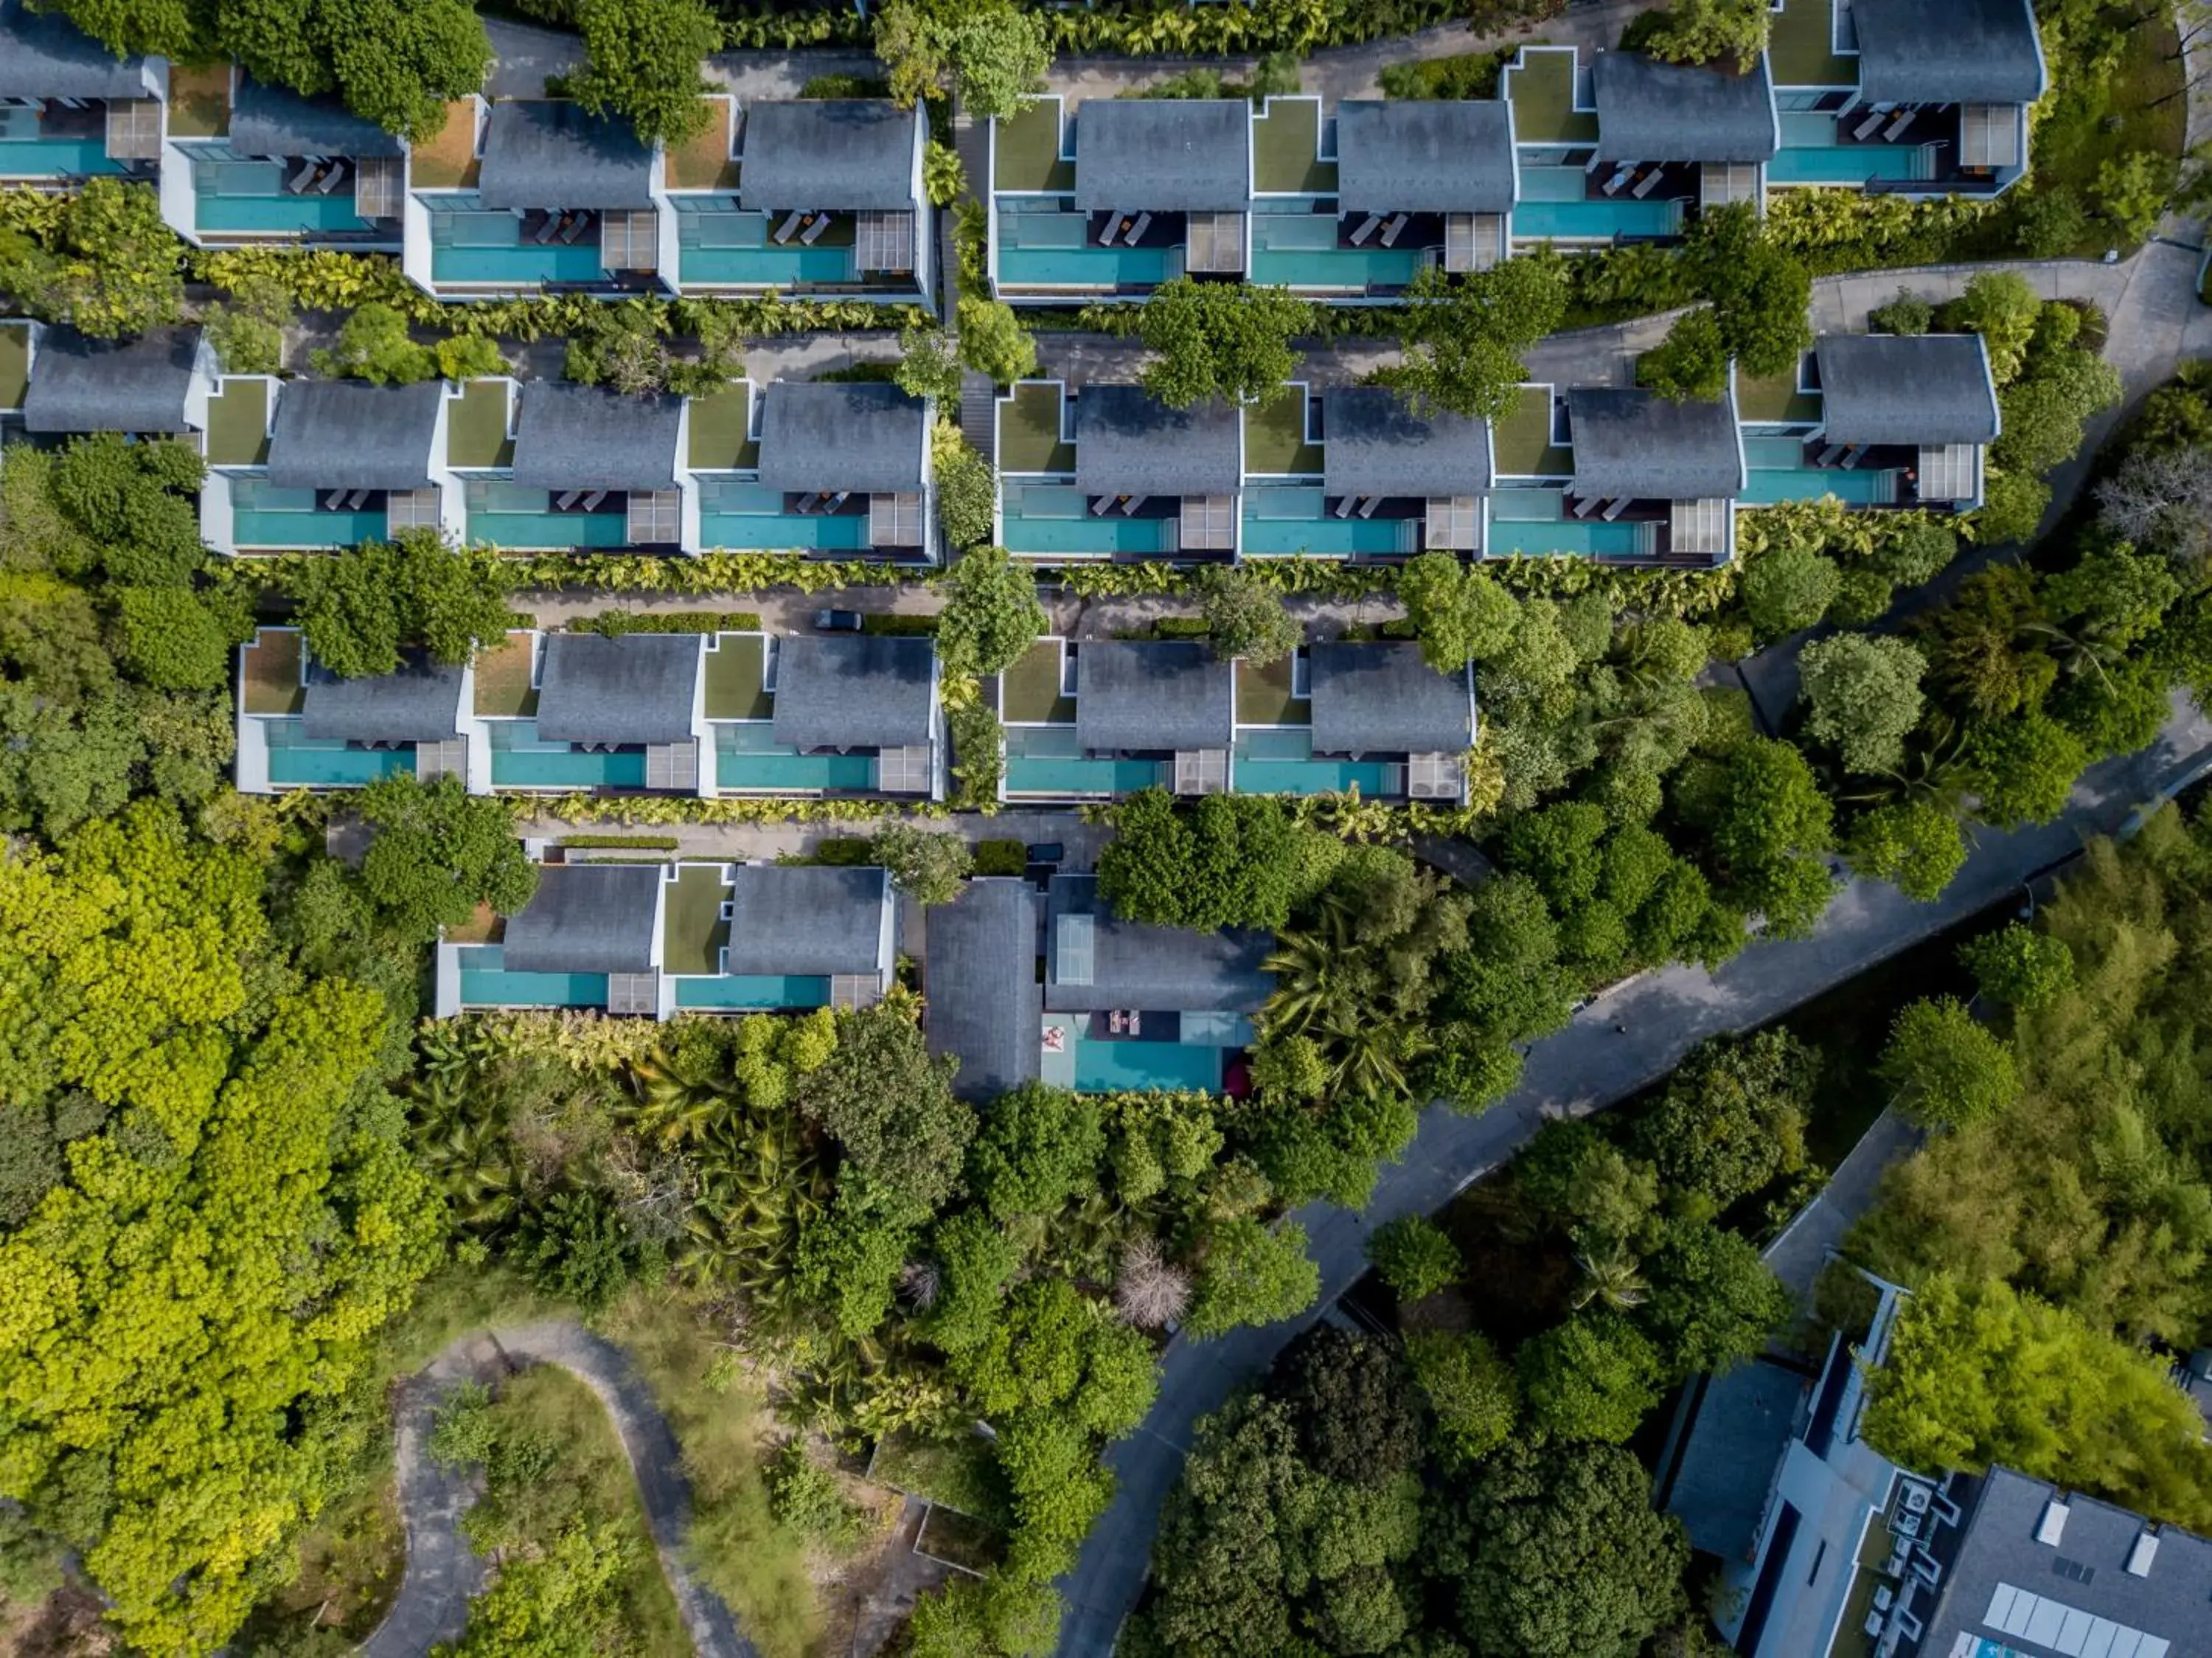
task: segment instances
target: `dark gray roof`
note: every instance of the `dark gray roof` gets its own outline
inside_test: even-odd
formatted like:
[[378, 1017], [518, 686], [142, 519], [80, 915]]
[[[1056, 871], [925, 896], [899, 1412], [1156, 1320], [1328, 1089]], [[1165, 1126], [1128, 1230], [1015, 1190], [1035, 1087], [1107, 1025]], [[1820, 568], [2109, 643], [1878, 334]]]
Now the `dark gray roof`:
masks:
[[908, 747], [933, 741], [934, 643], [927, 637], [842, 635], [789, 637], [780, 641], [772, 728], [775, 741], [804, 750]]
[[1860, 54], [1860, 88], [1869, 102], [2026, 104], [2040, 98], [2048, 83], [2028, 0], [1855, 0], [1852, 13]]
[[1707, 1381], [1667, 1496], [1667, 1509], [1682, 1519], [1694, 1548], [1735, 1563], [1749, 1559], [1766, 1499], [1810, 1385], [1803, 1374], [1763, 1358], [1743, 1363]]
[[1486, 423], [1439, 409], [1419, 413], [1402, 394], [1384, 387], [1342, 387], [1324, 392], [1323, 486], [1327, 494], [1394, 497], [1462, 496], [1486, 491], [1493, 481], [1490, 435]]
[[488, 118], [478, 189], [482, 207], [493, 210], [523, 209], [641, 210], [652, 207], [653, 156], [626, 124], [588, 115], [569, 101], [532, 100], [495, 102]]
[[350, 111], [334, 98], [309, 99], [248, 79], [241, 79], [232, 113], [228, 144], [232, 150], [246, 155], [284, 157], [314, 155], [354, 157], [399, 155], [406, 152], [401, 138]]
[[905, 111], [884, 100], [757, 101], [744, 105], [739, 194], [746, 210], [914, 210], [913, 180], [920, 111]]
[[772, 490], [817, 491], [844, 490], [872, 493], [914, 492], [921, 489], [927, 424], [923, 403], [892, 384], [878, 382], [802, 382], [778, 381], [765, 390], [759, 462], [760, 481]]
[[33, 434], [108, 431], [181, 434], [190, 430], [185, 411], [201, 343], [198, 330], [182, 327], [156, 329], [127, 343], [88, 339], [73, 329], [56, 325], [40, 331], [23, 408], [24, 428]]
[[1466, 674], [1442, 674], [1427, 666], [1414, 643], [1338, 643], [1315, 644], [1310, 650], [1312, 740], [1316, 752], [1334, 754], [1458, 753], [1474, 742], [1474, 704]]
[[1851, 335], [1822, 337], [1816, 346], [1826, 436], [1839, 443], [1939, 445], [1992, 442], [1999, 433], [1999, 411], [1983, 339], [1977, 334], [1908, 336]]
[[603, 744], [671, 744], [690, 740], [702, 668], [703, 635], [634, 633], [607, 637], [593, 633], [555, 633], [545, 643], [536, 721], [537, 735], [545, 741]]
[[1735, 497], [1744, 487], [1744, 466], [1732, 393], [1718, 403], [1677, 402], [1644, 390], [1575, 387], [1568, 393], [1574, 466], [1572, 491], [1579, 497], [1678, 500]]
[[1076, 204], [1079, 209], [1166, 211], [1247, 210], [1250, 198], [1250, 104], [1244, 100], [1093, 99], [1085, 100], [1076, 112]]
[[76, 97], [88, 99], [133, 99], [149, 97], [143, 56], [118, 58], [61, 15], [31, 12], [18, 0], [10, 0], [0, 15], [0, 98]]
[[[1116, 917], [1097, 895], [1096, 876], [1065, 875], [1054, 877], [1048, 892], [1044, 1007], [1054, 1012], [1095, 1012], [1112, 1009], [1257, 1012], [1273, 990], [1273, 977], [1261, 968], [1273, 945], [1269, 935], [1243, 930], [1209, 933], [1127, 922]], [[1087, 976], [1062, 977], [1063, 966], [1079, 969], [1087, 958]]]
[[970, 1100], [985, 1100], [1038, 1077], [1040, 1067], [1042, 992], [1036, 972], [1039, 936], [1037, 895], [1026, 881], [1014, 878], [985, 878], [968, 881], [952, 903], [929, 909], [927, 922], [927, 1036], [932, 1054], [951, 1054], [959, 1061], [955, 1091]]
[[1338, 106], [1339, 196], [1342, 210], [1504, 213], [1514, 204], [1516, 176], [1510, 107], [1504, 101], [1411, 100], [1346, 101]]
[[1076, 396], [1076, 484], [1087, 495], [1147, 494], [1166, 496], [1230, 495], [1240, 489], [1242, 471], [1242, 422], [1237, 408], [1212, 399], [1186, 410], [1170, 409], [1138, 385], [1095, 384], [1084, 387]]
[[317, 664], [311, 664], [305, 691], [301, 728], [309, 740], [364, 742], [434, 742], [459, 737], [465, 667], [437, 663], [421, 650], [404, 651], [401, 667], [392, 674], [355, 679], [341, 679]]
[[1604, 158], [1619, 161], [1745, 163], [1771, 161], [1779, 147], [1779, 131], [1766, 60], [1763, 53], [1753, 72], [1740, 75], [1725, 69], [1668, 64], [1637, 53], [1615, 51], [1599, 53], [1595, 63], [1595, 101], [1600, 128], [1599, 151]]
[[663, 865], [586, 863], [542, 867], [535, 893], [523, 909], [507, 919], [505, 928], [503, 966], [512, 972], [574, 973], [641, 972], [653, 968]]
[[823, 977], [874, 973], [887, 966], [884, 948], [888, 881], [881, 868], [740, 864], [733, 869], [726, 972], [732, 975]]
[[[1960, 1635], [1972, 1632], [2036, 1658], [2060, 1651], [2054, 1630], [2011, 1636], [1984, 1622], [1999, 1584], [2008, 1584], [2053, 1603], [2168, 1643], [2173, 1657], [2201, 1651], [2208, 1602], [2212, 1602], [2212, 1542], [2175, 1527], [2161, 1528], [2148, 1575], [2136, 1576], [2124, 1569], [2130, 1551], [2147, 1523], [2136, 1514], [2086, 1496], [2070, 1495], [2060, 1542], [2053, 1547], [2034, 1539], [2054, 1486], [1996, 1467], [1960, 1503], [1966, 1509], [1955, 1553], [1932, 1612], [1922, 1613], [1924, 1629], [1916, 1651], [1928, 1658], [1948, 1658]], [[2053, 1568], [2061, 1557], [2089, 1570], [2062, 1576]], [[2076, 1643], [2063, 1651], [2104, 1650]]]
[[1188, 641], [1101, 641], [1082, 643], [1077, 649], [1077, 728], [1079, 742], [1085, 750], [1100, 753], [1228, 747], [1232, 738], [1233, 673], [1231, 664], [1218, 660], [1207, 644]]
[[526, 486], [549, 489], [667, 490], [675, 487], [684, 399], [670, 394], [628, 397], [607, 388], [562, 381], [532, 381], [521, 386], [514, 462], [514, 481]]
[[428, 485], [444, 389], [441, 381], [404, 386], [374, 386], [357, 381], [289, 381], [281, 387], [268, 460], [269, 481], [279, 487], [410, 490]]

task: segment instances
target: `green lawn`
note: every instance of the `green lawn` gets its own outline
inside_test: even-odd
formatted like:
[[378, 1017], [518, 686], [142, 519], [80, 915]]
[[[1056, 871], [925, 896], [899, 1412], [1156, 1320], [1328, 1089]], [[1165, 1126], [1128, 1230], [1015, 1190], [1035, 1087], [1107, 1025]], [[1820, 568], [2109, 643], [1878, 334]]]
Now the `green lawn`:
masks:
[[998, 462], [1001, 472], [1070, 472], [1075, 468], [1074, 445], [1061, 442], [1061, 390], [1056, 384], [1033, 381], [1018, 384], [998, 405]]
[[1246, 471], [1255, 475], [1318, 473], [1322, 468], [1322, 448], [1305, 442], [1306, 389], [1302, 385], [1263, 406], [1247, 410], [1245, 416]]
[[1819, 396], [1798, 391], [1794, 375], [1763, 379], [1738, 372], [1737, 393], [1740, 418], [1747, 421], [1800, 422], [1818, 420], [1822, 405]]
[[1310, 700], [1291, 697], [1291, 659], [1285, 657], [1261, 667], [1240, 660], [1236, 664], [1236, 719], [1240, 725], [1302, 726], [1310, 723], [1311, 706]]
[[691, 399], [689, 412], [689, 464], [696, 469], [749, 469], [758, 465], [758, 445], [749, 440], [751, 388], [742, 383]]
[[1856, 86], [1858, 77], [1856, 58], [1838, 57], [1832, 49], [1834, 0], [1785, 0], [1784, 9], [1771, 19], [1769, 52], [1772, 76], [1776, 84], [1796, 86]]
[[505, 380], [469, 381], [448, 411], [450, 464], [457, 467], [500, 467], [512, 465], [514, 444], [508, 435], [510, 385]]
[[1252, 127], [1255, 191], [1262, 192], [1328, 193], [1337, 189], [1337, 165], [1319, 159], [1320, 101], [1303, 98], [1272, 100], [1266, 113], [1255, 118]]
[[1550, 442], [1551, 420], [1550, 399], [1544, 388], [1523, 387], [1512, 413], [1495, 430], [1495, 464], [1498, 473], [1511, 476], [1549, 476], [1571, 472], [1571, 451]]
[[269, 382], [259, 379], [222, 381], [219, 390], [210, 399], [205, 442], [205, 458], [210, 464], [258, 465], [266, 460], [268, 452], [268, 420]]
[[1055, 640], [1041, 640], [1001, 676], [1001, 718], [1013, 722], [1068, 723], [1075, 718], [1075, 699], [1060, 695], [1061, 650]]
[[535, 713], [537, 695], [530, 681], [533, 648], [529, 634], [513, 631], [501, 646], [478, 653], [474, 667], [474, 710], [478, 716], [526, 717]]
[[283, 716], [297, 713], [304, 703], [304, 689], [301, 680], [301, 637], [296, 631], [268, 629], [258, 631], [254, 640], [243, 652], [243, 710], [249, 715]]
[[765, 642], [760, 634], [723, 633], [716, 635], [706, 655], [705, 712], [708, 719], [765, 719], [772, 714], [774, 698], [763, 686]]
[[[2186, 107], [2182, 66], [2175, 57], [2176, 38], [2171, 14], [2165, 9], [2146, 3], [2135, 23], [2124, 31], [2120, 58], [2109, 75], [2099, 77], [2063, 55], [2049, 65], [2053, 89], [2033, 130], [2033, 187], [2070, 189], [2094, 211], [2099, 203], [2098, 178], [2104, 166], [2130, 151], [2146, 150], [2160, 157], [2162, 182], [2170, 189], [2178, 174], [2185, 134]], [[2109, 235], [2100, 229], [2076, 253], [2100, 253], [2108, 244]]]
[[0, 326], [0, 408], [15, 410], [21, 408], [28, 386], [29, 327], [28, 322]]
[[1519, 143], [1591, 143], [1598, 137], [1597, 121], [1594, 112], [1577, 112], [1572, 107], [1576, 53], [1572, 48], [1529, 48], [1523, 51], [1520, 66], [1508, 68], [1502, 78], [1504, 94], [1512, 104], [1515, 137]]
[[728, 890], [720, 865], [679, 864], [676, 881], [665, 898], [663, 948], [664, 970], [671, 974], [712, 974], [720, 971], [719, 952], [727, 939], [727, 924], [720, 919], [720, 908]]
[[992, 186], [997, 191], [1020, 192], [1067, 191], [1074, 183], [1074, 164], [1060, 158], [1060, 105], [1056, 98], [1043, 98], [1022, 113], [997, 121], [994, 137], [995, 173]]

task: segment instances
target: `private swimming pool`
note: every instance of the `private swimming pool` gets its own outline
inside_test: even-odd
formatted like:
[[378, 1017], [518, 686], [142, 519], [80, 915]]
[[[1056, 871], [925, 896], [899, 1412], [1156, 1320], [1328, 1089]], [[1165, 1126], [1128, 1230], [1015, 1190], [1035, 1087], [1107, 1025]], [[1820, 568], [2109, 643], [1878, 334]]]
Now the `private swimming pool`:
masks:
[[878, 778], [877, 759], [872, 754], [805, 754], [774, 741], [772, 722], [763, 721], [717, 722], [715, 726], [715, 782], [720, 789], [740, 792], [866, 793], [874, 790]]
[[1581, 167], [1523, 167], [1521, 195], [1510, 217], [1515, 239], [1610, 240], [1617, 236], [1666, 236], [1680, 233], [1680, 205], [1673, 200], [1636, 199], [1626, 192], [1614, 198], [1586, 197], [1587, 175]]
[[680, 1009], [707, 1010], [763, 1010], [822, 1007], [830, 1003], [830, 980], [826, 978], [799, 976], [751, 976], [723, 974], [711, 977], [680, 977], [674, 979], [676, 1005]]
[[1009, 795], [1034, 795], [1057, 798], [1077, 796], [1111, 796], [1136, 792], [1161, 782], [1168, 765], [1158, 761], [1087, 758], [1080, 747], [1074, 726], [1016, 726], [1006, 728], [1005, 788]]
[[414, 771], [415, 757], [412, 747], [374, 751], [342, 741], [307, 740], [301, 733], [302, 722], [296, 719], [270, 719], [264, 723], [269, 782], [276, 785], [315, 788], [362, 786], [391, 774]]
[[1301, 728], [1246, 731], [1237, 737], [1232, 771], [1233, 789], [1239, 794], [1281, 794], [1302, 795], [1346, 792], [1356, 788], [1364, 798], [1375, 799], [1395, 792], [1393, 775], [1402, 769], [1382, 761], [1315, 759], [1310, 731]]
[[1095, 1040], [1078, 1034], [1070, 1039], [1074, 1050], [1074, 1086], [1078, 1090], [1097, 1092], [1140, 1092], [1187, 1090], [1220, 1091], [1224, 1069], [1224, 1049], [1177, 1042], [1133, 1040]]
[[1415, 521], [1330, 515], [1323, 491], [1315, 488], [1261, 486], [1245, 491], [1242, 551], [1255, 556], [1293, 555], [1304, 552], [1340, 557], [1364, 554], [1395, 554], [1418, 552], [1419, 524]]
[[459, 951], [459, 994], [462, 1005], [483, 1007], [605, 1008], [607, 999], [607, 975], [584, 973], [534, 973], [506, 971], [501, 946], [465, 948]]
[[642, 789], [646, 783], [644, 751], [641, 747], [609, 753], [590, 753], [568, 744], [539, 741], [533, 720], [499, 720], [489, 722], [492, 782], [495, 788], [596, 789], [601, 788]]

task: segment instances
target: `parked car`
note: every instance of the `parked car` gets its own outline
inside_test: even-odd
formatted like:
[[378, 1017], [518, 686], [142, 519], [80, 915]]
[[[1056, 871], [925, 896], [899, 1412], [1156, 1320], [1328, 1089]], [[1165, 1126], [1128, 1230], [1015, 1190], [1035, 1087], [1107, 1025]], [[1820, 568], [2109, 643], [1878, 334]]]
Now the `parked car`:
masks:
[[863, 628], [863, 619], [860, 613], [842, 609], [827, 609], [817, 613], [814, 624], [817, 631], [837, 632], [860, 632]]

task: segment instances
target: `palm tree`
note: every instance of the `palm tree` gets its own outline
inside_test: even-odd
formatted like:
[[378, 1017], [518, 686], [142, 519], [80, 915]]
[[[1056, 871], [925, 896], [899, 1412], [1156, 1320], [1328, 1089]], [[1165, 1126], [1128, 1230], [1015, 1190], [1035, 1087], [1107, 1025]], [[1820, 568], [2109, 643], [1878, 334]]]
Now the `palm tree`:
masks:
[[[1275, 950], [1262, 963], [1263, 970], [1274, 975], [1276, 987], [1261, 1014], [1264, 1028], [1271, 1034], [1293, 1035], [1305, 1033], [1312, 1024], [1341, 1015], [1344, 1010], [1342, 942], [1322, 933], [1283, 934]], [[1324, 926], [1334, 925], [1325, 914]]]
[[1572, 1307], [1578, 1311], [1597, 1302], [1614, 1311], [1629, 1311], [1647, 1301], [1650, 1289], [1635, 1256], [1617, 1244], [1595, 1254], [1587, 1249], [1577, 1251], [1576, 1262], [1583, 1277], [1572, 1298]]

